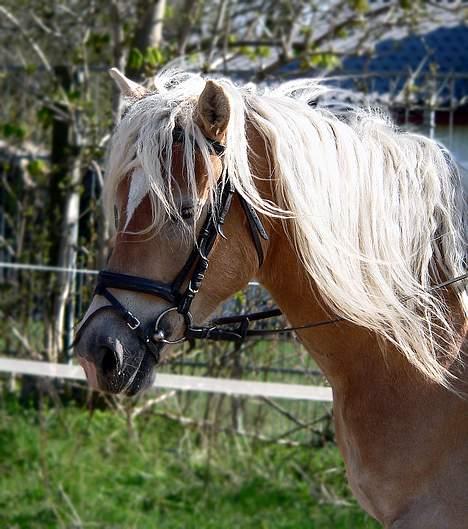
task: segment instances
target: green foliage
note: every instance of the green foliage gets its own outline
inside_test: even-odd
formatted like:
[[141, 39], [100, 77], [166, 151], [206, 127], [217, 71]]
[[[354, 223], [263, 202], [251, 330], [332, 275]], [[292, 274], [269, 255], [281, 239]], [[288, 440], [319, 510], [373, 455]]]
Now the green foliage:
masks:
[[36, 64], [30, 63], [32, 64], [28, 64], [25, 66], [25, 70], [29, 75], [33, 75], [37, 72], [38, 68]]
[[241, 46], [238, 51], [243, 55], [253, 61], [254, 61], [260, 58], [266, 58], [270, 56], [271, 51], [269, 47], [265, 46]]
[[335, 32], [336, 37], [341, 38], [347, 38], [349, 34], [347, 29], [344, 27], [340, 27], [336, 29]]
[[137, 70], [141, 69], [143, 65], [144, 61], [144, 56], [140, 50], [136, 48], [132, 48], [129, 53], [128, 64], [130, 68]]
[[136, 71], [143, 70], [149, 75], [150, 75], [162, 65], [166, 63], [171, 57], [171, 52], [169, 48], [148, 47], [143, 54], [142, 51], [136, 48], [132, 48], [129, 55], [128, 64], [129, 68]]
[[334, 445], [317, 450], [260, 443], [223, 435], [211, 440], [200, 430], [190, 431], [171, 421], [149, 414], [136, 421], [131, 431], [125, 417], [114, 412], [95, 410], [93, 414], [74, 406], [50, 409], [43, 406], [42, 411], [21, 408], [17, 401], [9, 399], [0, 406], [0, 527], [33, 529], [87, 527], [99, 529], [149, 528], [168, 529], [231, 529], [235, 527], [246, 529], [297, 529], [303, 527], [318, 529], [377, 529], [377, 525], [363, 513], [352, 498], [346, 484], [343, 463]]
[[145, 60], [148, 65], [152, 67], [156, 67], [164, 63], [165, 61], [165, 56], [161, 49], [153, 47], [151, 47], [146, 50], [145, 56]]
[[267, 58], [270, 56], [271, 52], [270, 48], [266, 46], [259, 46], [257, 49], [257, 56], [263, 58]]
[[246, 300], [246, 295], [244, 291], [239, 291], [234, 294], [233, 299], [235, 299], [238, 303], [242, 305]]
[[362, 13], [366, 13], [369, 9], [369, 5], [368, 0], [350, 0], [350, 5], [354, 10]]
[[1, 125], [0, 126], [1, 133], [4, 138], [15, 140], [22, 140], [26, 137], [26, 133], [27, 129], [25, 124], [20, 122], [8, 122]]
[[44, 107], [41, 107], [37, 110], [36, 117], [39, 123], [46, 129], [52, 125], [53, 119], [53, 114], [52, 110], [48, 107], [46, 106], [42, 106]]
[[30, 175], [37, 178], [40, 177], [44, 176], [48, 171], [48, 167], [47, 163], [43, 160], [39, 159], [35, 159], [28, 162], [27, 168]]
[[314, 68], [328, 69], [330, 70], [339, 66], [340, 64], [340, 60], [338, 56], [332, 53], [314, 53], [311, 55], [305, 57], [302, 61], [301, 66], [303, 69]]
[[109, 33], [105, 32], [104, 33], [92, 32], [88, 38], [86, 43], [87, 47], [91, 49], [95, 53], [98, 55], [104, 53], [110, 44], [111, 39]]
[[75, 88], [68, 91], [67, 94], [68, 101], [71, 103], [77, 103], [81, 102], [81, 100], [82, 94], [80, 90], [76, 88]]

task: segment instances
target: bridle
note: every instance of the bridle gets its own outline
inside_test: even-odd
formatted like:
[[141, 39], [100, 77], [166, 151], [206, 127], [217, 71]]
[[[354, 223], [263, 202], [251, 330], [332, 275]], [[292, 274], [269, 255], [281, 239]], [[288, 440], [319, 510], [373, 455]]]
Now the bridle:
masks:
[[[218, 237], [226, 238], [223, 231], [223, 226], [236, 192], [224, 163], [218, 186], [218, 203], [208, 208], [206, 218], [190, 255], [172, 283], [167, 283], [131, 275], [104, 270], [99, 272], [94, 294], [104, 296], [110, 304], [98, 308], [84, 321], [75, 337], [75, 344], [78, 340], [84, 329], [100, 311], [110, 309], [117, 313], [159, 362], [158, 343], [175, 344], [198, 338], [219, 340], [240, 341], [247, 335], [246, 320], [242, 321], [238, 329], [224, 329], [219, 326], [236, 322], [236, 316], [229, 318], [220, 318], [211, 322], [210, 326], [194, 326], [190, 310], [192, 303], [200, 288], [209, 265], [209, 256]], [[152, 295], [166, 300], [173, 305], [157, 316], [150, 334], [145, 334], [140, 320], [130, 311], [111, 293], [109, 289], [127, 290]], [[261, 239], [268, 240], [268, 235], [254, 208], [247, 202], [243, 196], [237, 193], [237, 197], [244, 211], [257, 255], [259, 266], [263, 265], [264, 257]], [[165, 317], [172, 312], [178, 313], [184, 319], [185, 331], [182, 336], [175, 339], [167, 339], [164, 324]], [[217, 141], [206, 138], [211, 151], [221, 157], [225, 151], [225, 146]], [[184, 141], [184, 130], [176, 126], [173, 132], [173, 143], [180, 143]], [[263, 318], [276, 316], [282, 314], [279, 309], [263, 312]], [[259, 319], [260, 313], [249, 315], [252, 321]]]
[[[263, 265], [264, 257], [261, 239], [268, 240], [268, 235], [256, 211], [234, 188], [224, 163], [218, 186], [218, 203], [208, 208], [207, 215], [196, 242], [187, 260], [173, 281], [168, 283], [136, 276], [103, 270], [99, 272], [94, 294], [104, 296], [110, 304], [98, 308], [84, 321], [76, 334], [74, 344], [78, 341], [83, 331], [98, 313], [104, 310], [112, 310], [120, 316], [153, 356], [157, 364], [160, 359], [158, 344], [176, 344], [195, 339], [230, 341], [240, 345], [245, 338], [253, 336], [261, 337], [334, 324], [346, 320], [341, 317], [315, 322], [299, 326], [268, 329], [250, 329], [250, 323], [279, 316], [283, 313], [279, 308], [252, 313], [215, 318], [205, 326], [195, 326], [190, 310], [193, 300], [199, 291], [208, 268], [210, 254], [218, 237], [226, 238], [223, 231], [223, 226], [235, 193], [244, 211], [260, 267]], [[125, 290], [143, 293], [164, 299], [172, 305], [157, 316], [149, 334], [145, 333], [141, 321], [112, 294], [109, 289]], [[177, 313], [183, 318], [185, 330], [181, 336], [175, 339], [167, 339], [164, 324], [165, 317], [171, 313]], [[216, 155], [222, 157], [226, 146], [217, 141], [206, 138], [210, 148]], [[468, 279], [468, 273], [433, 286], [430, 291], [448, 286], [456, 282]], [[184, 141], [184, 130], [176, 126], [173, 132], [173, 143], [180, 143]]]

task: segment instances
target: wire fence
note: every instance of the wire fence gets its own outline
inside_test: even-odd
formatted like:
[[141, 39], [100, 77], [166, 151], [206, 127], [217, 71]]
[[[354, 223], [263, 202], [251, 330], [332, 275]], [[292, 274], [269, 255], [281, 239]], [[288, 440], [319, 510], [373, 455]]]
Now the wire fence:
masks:
[[[95, 277], [99, 271], [92, 269], [66, 268], [53, 266], [17, 263], [0, 262], [0, 284], [14, 288], [25, 282], [27, 275], [40, 273], [44, 274], [73, 273], [81, 283], [79, 288], [74, 289], [75, 300], [73, 306], [78, 308], [75, 320], [82, 316], [83, 310], [78, 310], [88, 301], [89, 295], [84, 299], [84, 291], [83, 276], [89, 293], [89, 288], [93, 286]], [[304, 366], [290, 365], [288, 354], [284, 353], [274, 360], [278, 365], [263, 365], [256, 363], [254, 354], [238, 367], [243, 373], [264, 374], [268, 372], [278, 375], [320, 377], [321, 373], [316, 369]], [[238, 313], [260, 307], [269, 308], [272, 302], [268, 294], [256, 281], [249, 283], [248, 289], [227, 302], [221, 310], [221, 313]], [[177, 358], [172, 362], [173, 368], [189, 368], [192, 372], [210, 369], [210, 362], [204, 356], [199, 349], [192, 346], [187, 354], [193, 356], [195, 359], [182, 359], [178, 351], [173, 355]], [[255, 340], [250, 348], [255, 348], [257, 342], [288, 343], [295, 351], [296, 345], [292, 333]], [[40, 307], [33, 304], [29, 306], [30, 311], [27, 317], [33, 322], [40, 319], [41, 314]], [[29, 344], [28, 348], [32, 348], [30, 340], [25, 336], [21, 340], [18, 330], [15, 336], [20, 345]], [[278, 317], [272, 325], [279, 324]], [[238, 354], [243, 358], [242, 348]], [[9, 348], [10, 353], [18, 348]], [[229, 363], [229, 358], [222, 361]], [[40, 298], [36, 301], [40, 305]]]
[[[185, 345], [173, 351], [172, 360], [159, 368], [153, 393], [125, 407], [126, 412], [133, 418], [150, 411], [171, 420], [212, 433], [228, 433], [261, 442], [272, 442], [289, 445], [314, 444], [334, 438], [331, 417], [331, 392], [309, 353], [291, 336], [248, 342], [239, 347], [217, 343]], [[70, 385], [82, 394], [87, 392], [81, 368], [71, 365], [74, 359], [68, 355], [64, 358], [70, 365], [50, 363], [45, 350], [44, 335], [44, 307], [42, 298], [33, 296], [28, 303], [20, 303], [4, 318], [0, 342], [0, 368], [5, 374], [0, 378], [0, 384], [27, 393], [38, 384], [56, 399], [70, 391]], [[0, 262], [0, 286], [8, 291], [34, 287], [34, 275], [43, 279], [61, 273], [74, 273], [78, 286], [74, 290], [75, 299], [73, 305], [78, 310], [89, 302], [96, 274], [94, 269], [63, 269], [51, 266]], [[257, 306], [262, 298], [266, 308], [272, 304], [269, 295], [256, 283], [252, 283], [247, 289], [228, 302], [225, 310], [236, 313]], [[117, 397], [106, 397], [109, 406], [120, 408], [122, 403]], [[59, 377], [44, 383], [35, 377]]]

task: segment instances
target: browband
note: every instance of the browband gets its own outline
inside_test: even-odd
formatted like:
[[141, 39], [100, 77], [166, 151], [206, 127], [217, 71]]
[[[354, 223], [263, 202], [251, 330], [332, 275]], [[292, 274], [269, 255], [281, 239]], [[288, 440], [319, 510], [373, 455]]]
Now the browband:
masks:
[[[225, 145], [224, 145], [217, 141], [212, 139], [205, 136], [205, 139], [209, 145], [216, 155], [221, 156], [225, 151]], [[172, 134], [174, 143], [184, 143], [186, 135], [183, 128], [177, 125], [173, 130]]]

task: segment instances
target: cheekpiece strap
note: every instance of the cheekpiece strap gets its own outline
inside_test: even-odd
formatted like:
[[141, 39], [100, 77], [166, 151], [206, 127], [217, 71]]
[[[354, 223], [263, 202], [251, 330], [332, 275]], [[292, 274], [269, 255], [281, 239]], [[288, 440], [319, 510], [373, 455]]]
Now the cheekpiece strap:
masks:
[[[220, 156], [224, 153], [226, 148], [225, 145], [217, 141], [207, 137], [205, 137], [207, 142], [213, 151], [216, 155]], [[186, 135], [183, 128], [179, 126], [175, 126], [173, 130], [173, 143], [184, 143]]]

